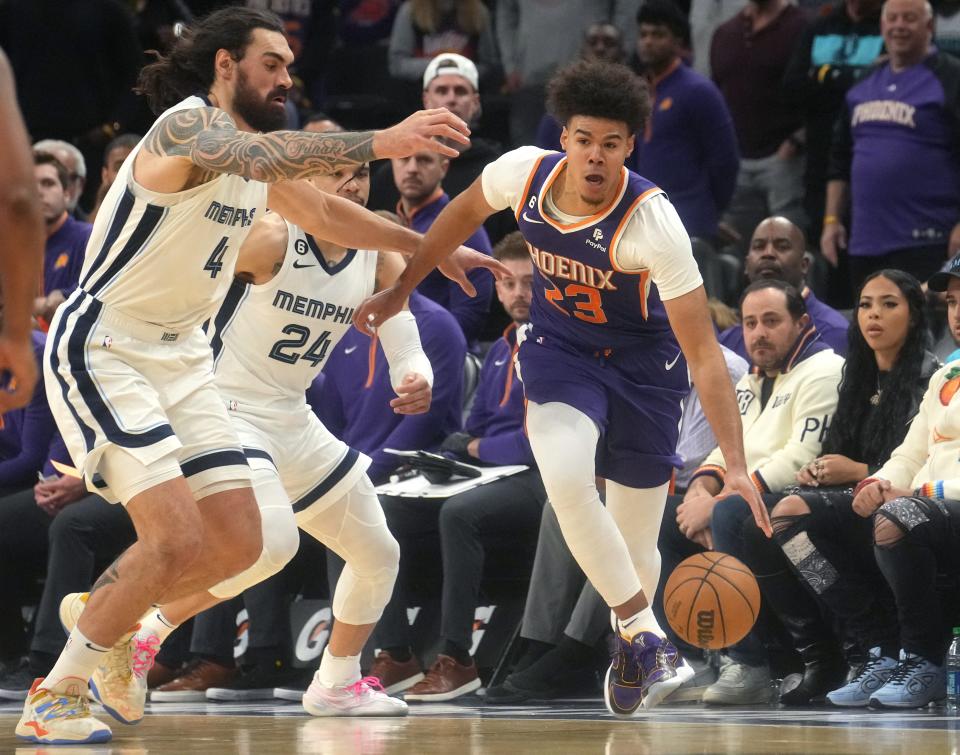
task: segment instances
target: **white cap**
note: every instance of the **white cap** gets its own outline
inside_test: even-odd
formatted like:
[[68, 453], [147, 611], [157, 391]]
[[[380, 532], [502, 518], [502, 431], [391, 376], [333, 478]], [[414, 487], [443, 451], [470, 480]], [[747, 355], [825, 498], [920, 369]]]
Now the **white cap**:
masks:
[[432, 80], [441, 75], [458, 75], [469, 81], [475, 91], [479, 91], [477, 68], [471, 60], [461, 55], [454, 53], [443, 53], [433, 58], [426, 69], [423, 79], [423, 90], [427, 89]]

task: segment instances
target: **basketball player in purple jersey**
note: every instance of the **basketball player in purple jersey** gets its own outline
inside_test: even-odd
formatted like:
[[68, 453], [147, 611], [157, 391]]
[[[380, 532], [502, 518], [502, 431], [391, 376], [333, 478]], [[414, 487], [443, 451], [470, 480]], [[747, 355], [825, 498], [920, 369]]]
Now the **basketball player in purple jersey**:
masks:
[[[704, 290], [688, 237], [674, 209], [660, 189], [622, 166], [649, 111], [647, 94], [639, 80], [625, 66], [581, 61], [555, 75], [549, 87], [549, 107], [564, 126], [560, 153], [522, 146], [487, 166], [479, 180], [446, 207], [423, 240], [421, 251], [393, 288], [372, 297], [356, 312], [355, 323], [373, 327], [394, 313], [436, 260], [460, 243], [493, 212], [512, 207], [536, 267], [531, 322], [519, 351], [520, 374], [528, 402], [527, 427], [533, 451], [568, 545], [585, 573], [613, 610], [618, 645], [605, 683], [605, 702], [614, 715], [628, 717], [659, 702], [694, 674], [659, 628], [644, 589], [652, 592], [659, 578], [658, 532], [673, 469], [681, 464], [675, 452], [683, 397], [688, 388], [688, 366], [728, 466], [722, 496], [740, 494], [749, 504], [760, 527], [770, 535], [768, 516], [745, 468], [738, 406], [710, 320]], [[594, 475], [606, 478], [606, 508], [600, 502]]]

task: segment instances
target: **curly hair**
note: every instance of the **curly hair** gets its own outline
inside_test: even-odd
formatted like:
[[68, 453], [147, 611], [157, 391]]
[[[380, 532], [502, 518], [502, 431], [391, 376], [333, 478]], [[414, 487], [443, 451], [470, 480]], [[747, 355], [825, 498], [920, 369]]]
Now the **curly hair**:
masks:
[[551, 79], [547, 86], [547, 107], [560, 123], [566, 125], [572, 117], [577, 115], [624, 122], [630, 135], [643, 128], [650, 113], [650, 101], [646, 86], [640, 78], [624, 65], [598, 61], [580, 60], [558, 71]]
[[837, 453], [870, 465], [879, 464], [887, 460], [892, 452], [900, 443], [916, 403], [912, 398], [919, 380], [924, 361], [927, 327], [924, 295], [920, 283], [911, 275], [900, 270], [884, 269], [867, 276], [854, 301], [859, 302], [864, 287], [875, 278], [882, 276], [897, 286], [907, 302], [910, 318], [907, 334], [894, 365], [886, 377], [876, 410], [872, 411], [870, 399], [879, 380], [879, 373], [874, 352], [865, 340], [855, 316], [848, 330], [848, 352], [839, 389], [838, 405], [823, 445], [823, 453]]
[[146, 96], [151, 109], [158, 114], [188, 96], [209, 90], [215, 79], [214, 63], [218, 50], [227, 49], [235, 60], [242, 60], [253, 33], [258, 28], [283, 33], [283, 26], [280, 18], [271, 12], [235, 6], [231, 6], [212, 12], [188, 27], [165, 56], [154, 50], [147, 51], [157, 59], [141, 70], [135, 91]]

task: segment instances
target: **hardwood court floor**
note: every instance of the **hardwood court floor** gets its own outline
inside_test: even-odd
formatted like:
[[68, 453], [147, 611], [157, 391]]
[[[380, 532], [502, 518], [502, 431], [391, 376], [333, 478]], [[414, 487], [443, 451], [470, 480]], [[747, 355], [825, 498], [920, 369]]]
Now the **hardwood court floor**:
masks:
[[115, 740], [101, 746], [40, 747], [19, 742], [12, 734], [21, 706], [0, 704], [0, 753], [22, 755], [59, 752], [105, 755], [178, 755], [182, 753], [258, 755], [267, 753], [397, 755], [401, 753], [475, 755], [560, 755], [566, 753], [598, 753], [602, 755], [660, 755], [664, 753], [837, 753], [901, 753], [905, 755], [956, 754], [960, 748], [960, 719], [936, 709], [921, 712], [885, 713], [829, 709], [779, 710], [774, 708], [708, 709], [697, 706], [664, 706], [633, 721], [614, 721], [596, 700], [568, 700], [549, 705], [524, 707], [484, 706], [477, 697], [463, 703], [411, 707], [411, 715], [404, 719], [317, 719], [307, 716], [297, 705], [277, 703], [151, 705], [143, 724], [128, 728], [111, 721]]

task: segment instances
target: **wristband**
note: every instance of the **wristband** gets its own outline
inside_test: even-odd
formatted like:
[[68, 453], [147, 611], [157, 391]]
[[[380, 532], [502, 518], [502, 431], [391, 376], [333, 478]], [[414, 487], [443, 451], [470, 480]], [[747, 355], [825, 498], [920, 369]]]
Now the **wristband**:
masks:
[[839, 224], [840, 221], [837, 215], [826, 215], [823, 219], [823, 225], [835, 224]]

